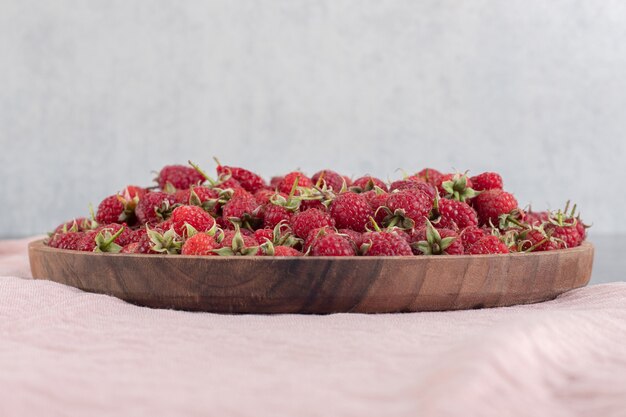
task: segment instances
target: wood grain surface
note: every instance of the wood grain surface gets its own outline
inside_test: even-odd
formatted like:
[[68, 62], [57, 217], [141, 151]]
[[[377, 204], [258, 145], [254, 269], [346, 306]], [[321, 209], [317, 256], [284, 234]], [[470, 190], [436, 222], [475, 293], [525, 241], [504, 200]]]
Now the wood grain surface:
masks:
[[368, 257], [308, 257], [286, 258], [258, 257], [203, 257], [171, 255], [106, 254], [71, 251], [49, 248], [40, 240], [29, 244], [29, 255], [33, 278], [51, 280], [87, 291], [111, 295], [135, 304], [151, 307], [226, 313], [315, 313], [322, 314], [338, 312], [373, 313], [451, 310], [504, 306], [549, 300], [566, 291], [586, 285], [590, 280], [594, 251], [593, 245], [587, 242], [579, 247], [557, 251], [522, 254], [464, 256]]

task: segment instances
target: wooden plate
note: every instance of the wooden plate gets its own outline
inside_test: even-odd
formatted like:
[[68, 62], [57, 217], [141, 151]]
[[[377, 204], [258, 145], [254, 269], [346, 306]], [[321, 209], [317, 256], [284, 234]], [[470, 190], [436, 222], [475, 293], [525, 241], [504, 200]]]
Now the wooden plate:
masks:
[[38, 279], [47, 279], [92, 292], [108, 294], [142, 306], [226, 313], [323, 313], [346, 312], [369, 313], [406, 312], [469, 309], [531, 303], [552, 299], [563, 292], [586, 285], [591, 275], [594, 248], [589, 242], [575, 248], [549, 252], [501, 255], [394, 257], [311, 257], [289, 258], [254, 257], [208, 257], [124, 254], [102, 254], [62, 250], [46, 247], [41, 240], [28, 245], [32, 275]]

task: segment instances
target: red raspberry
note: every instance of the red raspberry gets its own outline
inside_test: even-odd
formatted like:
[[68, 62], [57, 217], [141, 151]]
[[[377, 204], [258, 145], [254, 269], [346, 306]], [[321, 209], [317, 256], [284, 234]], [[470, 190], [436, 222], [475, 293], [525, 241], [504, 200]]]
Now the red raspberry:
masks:
[[498, 173], [492, 172], [486, 172], [470, 178], [471, 182], [474, 186], [472, 188], [478, 191], [482, 191], [492, 189], [503, 189], [503, 182], [502, 178]]
[[175, 203], [174, 195], [162, 192], [150, 192], [143, 196], [139, 201], [136, 207], [135, 211], [138, 221], [142, 224], [155, 224], [167, 218], [171, 212], [171, 208]]
[[279, 257], [286, 257], [303, 256], [303, 253], [299, 251], [298, 250], [288, 246], [280, 246], [280, 245], [274, 247], [274, 255], [272, 256]]
[[443, 175], [440, 171], [430, 168], [424, 168], [415, 175], [421, 178], [426, 182], [430, 184], [435, 186], [439, 185], [442, 181], [441, 179]]
[[120, 222], [126, 220], [123, 218], [124, 212], [124, 204], [120, 200], [120, 196], [116, 194], [108, 197], [103, 200], [99, 205], [96, 214], [96, 221], [99, 223], [111, 223]]
[[198, 206], [194, 206], [184, 205], [185, 206], [180, 206], [174, 209], [172, 213], [171, 220], [174, 230], [179, 236], [187, 236], [187, 229], [186, 224], [188, 224], [194, 228], [197, 232], [204, 232], [208, 231], [215, 226], [215, 221], [213, 217]]
[[[287, 174], [283, 179], [278, 186], [278, 190], [286, 194], [289, 194], [297, 178], [298, 181], [298, 187], [306, 187], [310, 188], [314, 185], [311, 179], [304, 175], [303, 173], [295, 171]], [[294, 194], [299, 195], [299, 193], [297, 192]]]
[[580, 234], [579, 230], [574, 223], [570, 224], [566, 224], [559, 226], [553, 224], [549, 224], [545, 227], [546, 233], [552, 237], [552, 238], [557, 239], [563, 242], [563, 248], [570, 248], [580, 246], [583, 240], [583, 238]]
[[356, 192], [365, 192], [373, 190], [375, 186], [382, 189], [384, 191], [388, 191], [388, 188], [385, 182], [375, 177], [369, 176], [364, 176], [355, 180], [352, 184], [351, 189]]
[[364, 256], [409, 256], [413, 255], [412, 250], [405, 238], [394, 232], [381, 231], [363, 233], [361, 248]]
[[[433, 237], [432, 242], [429, 242], [427, 236], [428, 227], [433, 227], [427, 225], [415, 231], [410, 237], [411, 246], [415, 255], [460, 255], [465, 253], [462, 239], [456, 231], [449, 229], [432, 229]], [[446, 238], [454, 238], [447, 246], [444, 243]]]
[[269, 203], [264, 206], [263, 213], [263, 227], [273, 229], [276, 225], [282, 221], [289, 222], [293, 215], [294, 211], [284, 206], [271, 203]]
[[76, 250], [83, 251], [87, 251], [91, 252], [96, 250], [98, 248], [103, 251], [109, 251], [110, 247], [100, 247], [96, 242], [96, 237], [100, 234], [104, 236], [108, 235], [112, 237], [114, 235], [121, 229], [123, 229], [120, 235], [112, 242], [122, 247], [131, 242], [133, 232], [128, 228], [126, 224], [111, 223], [106, 225], [101, 226], [89, 232], [85, 232], [82, 238], [76, 243]]
[[249, 195], [248, 196], [234, 197], [229, 200], [222, 208], [222, 218], [227, 226], [232, 218], [238, 219], [241, 221], [246, 222], [254, 219], [258, 219], [260, 207], [255, 198]]
[[177, 190], [189, 188], [192, 185], [196, 185], [204, 182], [205, 178], [197, 171], [191, 167], [180, 165], [170, 165], [162, 168], [156, 179], [161, 189], [165, 189], [168, 182]]
[[[223, 231], [223, 238], [219, 244], [220, 247], [231, 247], [233, 240], [237, 231], [228, 229]], [[244, 246], [247, 247], [259, 246], [259, 242], [255, 239], [254, 235], [250, 235], [241, 233], [242, 239], [243, 237]], [[243, 232], [243, 229], [240, 231]]]
[[303, 247], [306, 251], [310, 248], [314, 241], [323, 236], [327, 234], [333, 234], [337, 232], [334, 228], [327, 226], [323, 227], [314, 229], [309, 233], [304, 242]]
[[335, 226], [335, 221], [328, 213], [317, 209], [310, 209], [295, 214], [290, 220], [290, 224], [294, 234], [298, 237], [304, 239], [307, 237], [312, 230], [326, 226], [333, 227]]
[[254, 231], [254, 236], [258, 243], [264, 243], [268, 240], [273, 242], [274, 236], [273, 229], [265, 228], [263, 229], [258, 229]]
[[345, 235], [348, 239], [353, 245], [354, 247], [359, 248], [363, 242], [363, 233], [358, 232], [351, 229], [339, 229], [337, 232], [340, 234]]
[[144, 188], [138, 186], [132, 185], [128, 185], [121, 194], [125, 197], [133, 198], [137, 197], [138, 198], [144, 197], [143, 196], [149, 191]]
[[137, 245], [134, 253], [147, 254], [158, 254], [160, 253], [152, 249], [153, 245], [152, 241], [147, 233], [143, 233], [137, 242], [136, 241]]
[[314, 174], [311, 179], [314, 185], [319, 183], [320, 188], [323, 184], [319, 182], [320, 176], [326, 184], [328, 188], [338, 192], [341, 190], [344, 183], [344, 179], [341, 175], [334, 171], [330, 170], [323, 170]]
[[69, 231], [78, 232], [87, 231], [92, 230], [97, 227], [97, 223], [90, 219], [81, 217], [66, 222], [56, 227], [53, 234], [61, 233], [65, 233]]
[[265, 187], [265, 181], [258, 175], [250, 171], [243, 168], [227, 166], [224, 166], [218, 163], [217, 170], [218, 176], [224, 176], [229, 175], [240, 184], [241, 187], [252, 193], [253, 193]]
[[509, 250], [507, 246], [496, 236], [492, 235], [488, 235], [480, 239], [475, 243], [469, 247], [467, 253], [472, 255], [483, 254], [508, 254]]
[[356, 254], [355, 249], [350, 241], [344, 236], [334, 233], [326, 234], [315, 239], [311, 247], [311, 256], [355, 256]]
[[[475, 197], [476, 191], [472, 188], [474, 183], [464, 174], [455, 174], [449, 173], [444, 175], [440, 178], [441, 182], [437, 185], [437, 189], [440, 195], [452, 199], [461, 201], [465, 201]], [[446, 187], [450, 187], [447, 190]]]
[[377, 223], [381, 224], [388, 213], [383, 209], [378, 210], [385, 205], [387, 199], [389, 194], [385, 192], [383, 193], [378, 193], [374, 190], [370, 190], [362, 193], [362, 194], [368, 202], [374, 214], [374, 217]]
[[306, 211], [312, 209], [317, 209], [323, 211], [327, 211], [327, 207], [319, 200], [302, 200], [300, 204], [299, 210], [302, 211]]
[[406, 179], [397, 180], [391, 183], [388, 188], [389, 192], [400, 190], [413, 189], [417, 188], [417, 184], [421, 183], [421, 181], [416, 181], [412, 179], [408, 179], [404, 178]]
[[476, 226], [470, 226], [463, 229], [460, 233], [463, 243], [466, 252], [472, 244], [476, 243], [480, 239], [486, 235], [484, 230]]
[[120, 252], [121, 253], [138, 253], [139, 245], [139, 243], [137, 242], [132, 242], [124, 246]]
[[517, 239], [520, 251], [528, 251], [532, 249], [533, 252], [548, 251], [560, 249], [564, 248], [564, 244], [551, 238], [542, 230], [534, 228], [521, 232]]
[[270, 182], [269, 187], [274, 190], [278, 188], [280, 184], [284, 179], [284, 176], [275, 176], [271, 178]]
[[545, 222], [549, 221], [549, 215], [548, 211], [536, 212], [529, 211], [525, 213], [523, 220], [527, 223], [532, 226], [538, 226]]
[[474, 209], [466, 203], [448, 199], [440, 199], [439, 202], [438, 210], [441, 216], [437, 225], [438, 228], [463, 229], [472, 226], [476, 226], [478, 223], [477, 215]]
[[430, 197], [421, 191], [408, 190], [401, 191], [390, 193], [384, 205], [388, 210], [388, 215], [382, 223], [386, 226], [400, 226], [403, 228], [409, 229], [423, 225], [427, 217], [433, 206]]
[[288, 199], [288, 195], [284, 193], [280, 193], [276, 191], [267, 189], [262, 189], [257, 191], [254, 195], [255, 198], [259, 204], [260, 205], [264, 205], [270, 203], [272, 198], [276, 195], [280, 195], [282, 197], [286, 199]]
[[360, 194], [352, 192], [345, 192], [337, 196], [331, 203], [329, 210], [331, 216], [335, 221], [337, 228], [349, 228], [360, 232], [364, 232], [369, 219], [374, 214], [367, 200]]
[[512, 194], [499, 189], [491, 189], [483, 192], [472, 200], [472, 204], [478, 214], [478, 218], [481, 225], [489, 225], [490, 220], [494, 226], [498, 226], [498, 218], [500, 215], [509, 213], [518, 207], [518, 202]]
[[218, 256], [213, 250], [218, 249], [220, 246], [216, 241], [214, 237], [209, 235], [205, 233], [199, 233], [187, 239], [183, 245], [181, 251], [182, 255], [211, 256]]
[[[177, 203], [187, 205], [196, 205], [204, 203], [208, 201], [216, 201], [219, 197], [218, 192], [214, 189], [204, 186], [192, 186], [190, 189], [180, 190], [175, 193], [175, 199]], [[192, 190], [195, 195], [199, 201], [193, 201]]]
[[77, 250], [77, 246], [79, 241], [85, 236], [85, 232], [72, 232], [62, 233], [54, 233], [47, 242], [47, 245], [54, 248], [70, 250]]

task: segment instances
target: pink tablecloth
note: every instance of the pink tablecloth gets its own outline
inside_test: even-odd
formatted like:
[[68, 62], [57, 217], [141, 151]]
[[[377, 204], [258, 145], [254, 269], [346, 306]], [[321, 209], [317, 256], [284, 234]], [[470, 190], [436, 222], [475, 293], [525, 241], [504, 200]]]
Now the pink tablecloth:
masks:
[[114, 298], [91, 294], [51, 282], [23, 279], [29, 276], [24, 240], [0, 242], [0, 416], [104, 415], [109, 416], [197, 415], [234, 416], [472, 416], [509, 416], [518, 415], [553, 416], [626, 416], [626, 283], [599, 285], [572, 291], [551, 302], [528, 306], [455, 312], [378, 315], [341, 314], [326, 316], [235, 316], [156, 310], [134, 306]]

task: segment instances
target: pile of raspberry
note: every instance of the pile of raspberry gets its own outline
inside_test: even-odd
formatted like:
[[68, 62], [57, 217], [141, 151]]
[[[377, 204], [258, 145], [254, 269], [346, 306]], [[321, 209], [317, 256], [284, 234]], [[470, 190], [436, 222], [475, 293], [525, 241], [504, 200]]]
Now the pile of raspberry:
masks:
[[262, 177], [244, 168], [221, 165], [217, 160], [216, 176], [212, 177], [195, 164], [166, 166], [159, 173], [154, 187], [130, 186], [104, 199], [90, 218], [76, 218], [57, 227], [46, 242], [51, 247], [69, 250], [98, 252], [211, 256], [393, 256], [500, 254], [557, 250], [579, 246], [586, 237], [586, 227], [577, 215], [575, 206], [554, 212], [535, 212], [521, 208], [513, 195], [503, 190], [502, 176], [492, 171], [473, 176], [462, 173], [444, 173], [428, 168], [390, 183], [369, 175], [353, 179], [328, 169], [317, 172], [311, 178], [298, 170], [266, 181]]

